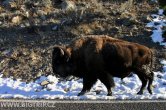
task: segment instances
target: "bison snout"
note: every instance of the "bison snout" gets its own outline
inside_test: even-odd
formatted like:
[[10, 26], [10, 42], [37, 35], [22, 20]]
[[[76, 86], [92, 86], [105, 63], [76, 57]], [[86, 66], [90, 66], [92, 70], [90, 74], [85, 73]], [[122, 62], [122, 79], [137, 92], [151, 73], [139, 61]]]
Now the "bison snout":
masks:
[[58, 72], [54, 73], [54, 75], [58, 78], [62, 79], [66, 79], [69, 75], [68, 75], [65, 73], [56, 73]]

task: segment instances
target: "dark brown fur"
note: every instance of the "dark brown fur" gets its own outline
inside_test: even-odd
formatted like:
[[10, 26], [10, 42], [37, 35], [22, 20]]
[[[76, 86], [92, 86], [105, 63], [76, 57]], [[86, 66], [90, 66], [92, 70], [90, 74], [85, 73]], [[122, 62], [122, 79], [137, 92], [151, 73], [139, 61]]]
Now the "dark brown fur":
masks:
[[93, 35], [86, 37], [78, 38], [73, 41], [69, 45], [61, 47], [62, 46], [55, 46], [52, 55], [52, 62], [53, 72], [57, 75], [61, 76], [62, 77], [66, 77], [69, 75], [77, 76], [78, 77], [83, 78], [83, 88], [81, 92], [77, 95], [82, 95], [89, 91], [93, 85], [97, 80], [98, 79], [106, 86], [108, 91], [108, 95], [112, 95], [112, 93], [111, 89], [115, 86], [114, 82], [113, 77], [117, 77], [122, 78], [126, 77], [132, 72], [133, 72], [138, 75], [138, 76], [142, 82], [141, 90], [137, 93], [139, 94], [143, 94], [143, 90], [144, 90], [146, 86], [148, 81], [149, 81], [148, 86], [148, 90], [151, 95], [152, 93], [152, 87], [153, 75], [154, 77], [152, 70], [152, 52], [149, 48], [139, 44], [125, 41], [102, 35]]

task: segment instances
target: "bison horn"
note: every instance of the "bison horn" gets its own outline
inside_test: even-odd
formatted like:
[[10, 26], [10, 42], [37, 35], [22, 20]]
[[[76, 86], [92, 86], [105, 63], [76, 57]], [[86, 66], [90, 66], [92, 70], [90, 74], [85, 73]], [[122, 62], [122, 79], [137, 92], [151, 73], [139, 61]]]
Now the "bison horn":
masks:
[[63, 49], [60, 48], [60, 52], [63, 57], [64, 53]]
[[63, 49], [60, 47], [55, 47], [54, 49], [54, 53], [55, 55], [59, 55], [64, 56], [64, 54], [65, 54]]

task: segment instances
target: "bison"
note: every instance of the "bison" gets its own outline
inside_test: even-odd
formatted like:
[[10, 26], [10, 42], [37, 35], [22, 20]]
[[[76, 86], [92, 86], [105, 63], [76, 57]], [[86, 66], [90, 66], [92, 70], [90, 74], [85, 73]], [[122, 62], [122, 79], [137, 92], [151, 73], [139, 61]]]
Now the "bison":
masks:
[[90, 90], [97, 80], [98, 78], [106, 87], [108, 92], [108, 96], [112, 95], [112, 89], [115, 85], [113, 78], [114, 77], [122, 78], [126, 77], [132, 72], [138, 75], [142, 83], [142, 85], [138, 93], [136, 94], [143, 94], [143, 92], [148, 82], [148, 86], [147, 89], [150, 94], [152, 94], [152, 85], [154, 74], [152, 71], [152, 59], [153, 55], [152, 51], [148, 47], [135, 43], [113, 38], [109, 36], [101, 35], [89, 35], [89, 36], [77, 38], [72, 41], [69, 45], [63, 46], [56, 46], [53, 48], [52, 57], [52, 66], [53, 72], [56, 76], [60, 77], [65, 78], [71, 75], [78, 77], [83, 78], [83, 87], [82, 91], [78, 94], [78, 96], [83, 95]]

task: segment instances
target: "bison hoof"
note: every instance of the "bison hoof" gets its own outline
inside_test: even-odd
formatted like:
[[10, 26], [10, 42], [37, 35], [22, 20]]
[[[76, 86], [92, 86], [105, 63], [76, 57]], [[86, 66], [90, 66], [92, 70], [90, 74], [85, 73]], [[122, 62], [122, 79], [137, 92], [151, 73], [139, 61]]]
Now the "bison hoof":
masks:
[[149, 90], [149, 93], [152, 95], [153, 94], [151, 90]]
[[141, 95], [143, 94], [143, 91], [140, 91], [136, 94]]
[[76, 96], [81, 96], [85, 94], [85, 92], [81, 92]]
[[107, 96], [112, 96], [112, 92], [110, 93], [108, 93]]
[[154, 94], [152, 92], [152, 87], [148, 87], [148, 91], [150, 94]]

